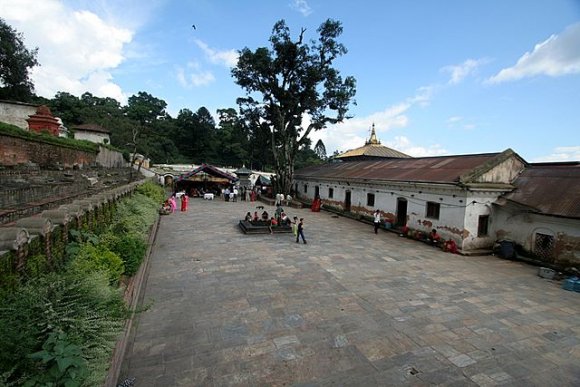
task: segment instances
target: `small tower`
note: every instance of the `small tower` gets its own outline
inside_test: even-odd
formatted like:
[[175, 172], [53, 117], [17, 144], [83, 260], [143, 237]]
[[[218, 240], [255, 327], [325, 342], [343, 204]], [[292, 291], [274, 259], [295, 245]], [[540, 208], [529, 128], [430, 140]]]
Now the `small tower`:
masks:
[[376, 135], [375, 129], [375, 125], [373, 122], [372, 126], [370, 138], [365, 143], [365, 145], [379, 145], [381, 144]]
[[52, 114], [49, 108], [44, 105], [40, 105], [35, 114], [29, 116], [27, 120], [30, 131], [40, 132], [44, 130], [55, 136], [59, 136], [59, 127], [60, 125], [58, 121]]

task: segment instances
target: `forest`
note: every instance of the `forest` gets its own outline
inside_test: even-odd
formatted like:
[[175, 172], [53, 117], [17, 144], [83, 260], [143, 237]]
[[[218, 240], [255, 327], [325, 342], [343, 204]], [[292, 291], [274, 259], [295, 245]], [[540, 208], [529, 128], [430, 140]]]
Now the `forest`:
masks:
[[[237, 167], [244, 165], [255, 170], [273, 171], [273, 157], [271, 151], [271, 133], [267, 126], [248, 121], [233, 108], [217, 109], [217, 122], [209, 110], [203, 106], [194, 111], [187, 108], [182, 108], [174, 119], [166, 110], [167, 106], [165, 101], [145, 92], [140, 92], [130, 97], [126, 106], [121, 105], [117, 100], [108, 97], [100, 98], [87, 92], [78, 97], [66, 92], [59, 92], [51, 99], [34, 96], [30, 97], [30, 102], [49, 106], [53, 115], [61, 118], [64, 124], [70, 131], [74, 131], [74, 126], [82, 124], [97, 124], [111, 131], [111, 145], [129, 154], [134, 150], [150, 159], [152, 164], [191, 163], [195, 164], [208, 163], [220, 166]], [[323, 142], [318, 142], [314, 148], [308, 143], [300, 149], [297, 159], [297, 168], [324, 162], [326, 155]]]

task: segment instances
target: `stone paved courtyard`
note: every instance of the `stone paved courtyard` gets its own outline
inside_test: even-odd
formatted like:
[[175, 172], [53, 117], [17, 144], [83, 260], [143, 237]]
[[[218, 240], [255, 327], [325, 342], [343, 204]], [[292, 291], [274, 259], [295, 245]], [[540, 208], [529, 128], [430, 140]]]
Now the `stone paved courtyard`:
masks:
[[127, 350], [121, 379], [135, 377], [135, 386], [428, 386], [433, 385], [456, 386], [580, 386], [580, 294], [562, 290], [559, 283], [538, 278], [536, 267], [491, 256], [469, 257], [447, 254], [423, 244], [384, 231], [374, 236], [371, 226], [324, 212], [290, 209], [288, 214], [304, 217], [307, 245], [295, 243], [290, 234], [243, 235], [236, 223], [248, 211], [255, 212], [257, 203], [194, 200], [190, 200], [190, 211], [162, 217], [144, 293], [144, 304], [151, 306], [137, 316], [133, 343]]

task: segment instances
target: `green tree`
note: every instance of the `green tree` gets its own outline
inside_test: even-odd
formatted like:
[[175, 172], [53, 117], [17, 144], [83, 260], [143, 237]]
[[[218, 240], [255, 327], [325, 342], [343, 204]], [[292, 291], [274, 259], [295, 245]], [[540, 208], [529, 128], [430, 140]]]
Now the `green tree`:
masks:
[[327, 156], [326, 152], [326, 148], [322, 140], [320, 139], [319, 139], [316, 144], [314, 148], [314, 151], [318, 157], [322, 160], [326, 160]]
[[226, 109], [218, 109], [219, 125], [217, 129], [217, 155], [222, 165], [224, 165], [240, 167], [248, 162], [249, 139], [247, 131], [245, 127], [240, 120], [236, 111], [233, 107]]
[[[291, 187], [296, 155], [301, 146], [305, 144], [311, 131], [325, 128], [329, 124], [341, 122], [345, 119], [350, 104], [356, 92], [356, 80], [350, 76], [343, 79], [338, 70], [333, 67], [333, 61], [347, 52], [345, 46], [337, 41], [342, 32], [342, 27], [340, 22], [329, 19], [318, 28], [318, 41], [312, 41], [308, 44], [303, 42], [304, 28], [296, 41], [292, 40], [289, 29], [283, 19], [274, 25], [270, 41], [272, 49], [262, 47], [252, 51], [247, 47], [241, 50], [237, 66], [231, 70], [236, 82], [247, 92], [247, 98], [238, 99], [253, 111], [259, 112], [261, 118], [269, 126], [271, 134], [271, 146], [277, 178], [277, 191], [289, 194]], [[301, 127], [305, 114], [310, 118], [310, 123], [305, 127]], [[252, 95], [261, 95], [261, 101], [253, 100]]]
[[30, 50], [25, 47], [23, 40], [23, 34], [19, 33], [0, 18], [0, 99], [10, 99], [20, 101], [28, 101], [33, 97], [34, 86], [30, 78], [29, 70], [40, 64], [36, 59], [38, 48]]

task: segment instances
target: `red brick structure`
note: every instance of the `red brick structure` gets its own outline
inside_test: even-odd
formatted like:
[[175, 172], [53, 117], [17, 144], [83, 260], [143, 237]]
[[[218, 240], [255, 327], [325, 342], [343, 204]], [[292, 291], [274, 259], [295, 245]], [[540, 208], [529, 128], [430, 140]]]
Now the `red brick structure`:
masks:
[[51, 134], [55, 136], [59, 136], [59, 123], [57, 119], [53, 116], [49, 108], [44, 105], [42, 105], [37, 108], [36, 114], [31, 115], [26, 121], [28, 122], [29, 129], [36, 132], [47, 131]]

